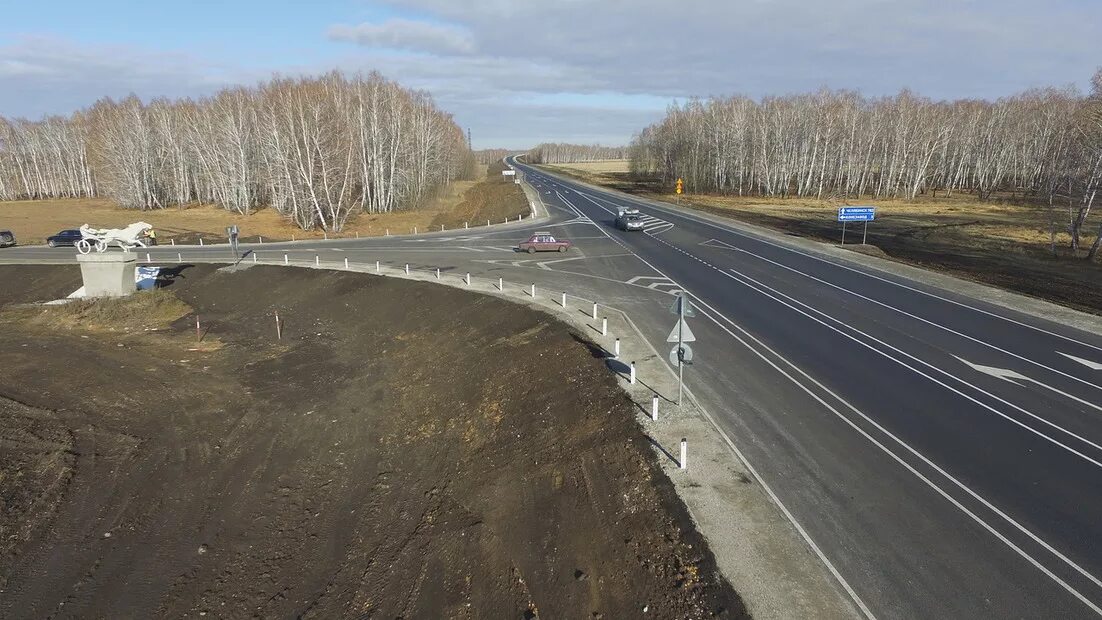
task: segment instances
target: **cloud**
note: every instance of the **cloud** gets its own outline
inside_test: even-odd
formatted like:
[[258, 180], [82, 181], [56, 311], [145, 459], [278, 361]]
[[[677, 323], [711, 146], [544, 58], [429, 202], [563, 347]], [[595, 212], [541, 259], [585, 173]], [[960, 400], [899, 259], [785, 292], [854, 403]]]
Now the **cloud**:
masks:
[[331, 40], [353, 42], [366, 47], [446, 54], [467, 54], [473, 52], [475, 47], [471, 33], [454, 25], [433, 23], [399, 18], [395, 18], [379, 23], [362, 23], [354, 26], [336, 25], [329, 28], [328, 35]]
[[37, 118], [52, 114], [65, 114], [88, 106], [103, 97], [121, 98], [133, 93], [147, 99], [158, 97], [193, 97], [205, 95], [231, 84], [254, 81], [258, 76], [252, 72], [189, 55], [123, 46], [86, 46], [55, 37], [23, 37], [8, 45], [0, 46], [0, 116]]

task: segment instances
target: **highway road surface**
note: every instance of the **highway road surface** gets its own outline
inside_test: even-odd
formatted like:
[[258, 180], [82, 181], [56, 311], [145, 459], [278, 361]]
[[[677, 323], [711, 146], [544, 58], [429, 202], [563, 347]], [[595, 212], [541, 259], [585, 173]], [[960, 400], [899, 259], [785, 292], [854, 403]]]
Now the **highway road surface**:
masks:
[[[687, 290], [699, 310], [694, 320], [696, 363], [685, 373], [688, 387], [755, 468], [861, 613], [876, 618], [1088, 618], [1102, 614], [1102, 338], [879, 270], [770, 235], [719, 223], [691, 212], [595, 188], [517, 163], [539, 195], [547, 216], [540, 221], [418, 236], [242, 246], [265, 262], [351, 261], [367, 265], [378, 259], [385, 268], [441, 269], [443, 278], [504, 278], [510, 287], [537, 283], [541, 290], [566, 291], [626, 310], [657, 349], [665, 352], [673, 318], [668, 311], [674, 290]], [[574, 240], [576, 248], [563, 256], [516, 254], [514, 245], [538, 228]], [[227, 261], [226, 246], [151, 249], [153, 261]], [[25, 247], [0, 250], [0, 262], [72, 262], [72, 251]], [[637, 207], [648, 220], [643, 232], [621, 232], [611, 225], [618, 207]]]

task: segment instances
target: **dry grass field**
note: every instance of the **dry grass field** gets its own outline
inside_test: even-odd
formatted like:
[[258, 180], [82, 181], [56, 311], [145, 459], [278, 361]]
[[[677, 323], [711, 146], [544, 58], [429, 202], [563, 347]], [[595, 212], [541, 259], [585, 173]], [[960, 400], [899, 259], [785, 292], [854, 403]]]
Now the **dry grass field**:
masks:
[[[1046, 207], [1010, 196], [982, 202], [971, 194], [922, 196], [914, 200], [874, 200], [868, 199], [830, 200], [718, 195], [695, 195], [690, 193], [681, 196], [680, 205], [826, 242], [840, 242], [841, 226], [837, 221], [837, 207], [851, 205], [877, 206], [877, 220], [868, 226], [868, 243], [874, 248], [860, 248], [891, 258], [1002, 287], [1097, 313], [1102, 312], [1101, 266], [1069, 255], [1068, 212], [1066, 207], [1049, 212]], [[587, 182], [670, 203], [678, 201], [672, 187], [668, 188], [653, 180], [631, 178], [626, 160], [546, 166], [550, 171], [562, 173]], [[1102, 218], [1097, 212], [1085, 224], [1083, 244], [1089, 246]], [[846, 242], [860, 242], [861, 225], [850, 225]], [[1050, 252], [1050, 217], [1055, 220], [1057, 257]]]
[[[225, 238], [225, 227], [237, 224], [245, 241], [261, 236], [266, 240], [319, 239], [326, 235], [322, 230], [304, 231], [271, 209], [259, 209], [247, 217], [210, 205], [199, 205], [142, 212], [122, 209], [106, 199], [62, 199], [54, 200], [0, 202], [0, 229], [11, 229], [21, 245], [42, 244], [47, 236], [88, 223], [95, 227], [121, 227], [140, 220], [155, 226], [160, 242], [194, 242], [201, 237], [209, 240]], [[499, 173], [489, 177], [484, 170], [477, 180], [453, 182], [423, 208], [382, 214], [363, 214], [352, 218], [338, 237], [381, 236], [389, 230], [391, 234], [404, 234], [414, 231], [438, 230], [442, 224], [448, 229], [462, 227], [465, 220], [473, 226], [488, 219], [499, 223], [503, 217], [513, 217], [528, 210], [522, 191], [510, 184], [506, 192], [497, 186], [504, 186]]]

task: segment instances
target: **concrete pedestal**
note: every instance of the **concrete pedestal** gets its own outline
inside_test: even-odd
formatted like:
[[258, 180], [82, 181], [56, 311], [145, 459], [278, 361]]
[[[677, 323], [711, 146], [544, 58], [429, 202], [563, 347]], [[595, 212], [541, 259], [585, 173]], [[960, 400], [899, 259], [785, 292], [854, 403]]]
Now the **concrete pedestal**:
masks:
[[127, 296], [136, 292], [135, 276], [136, 258], [133, 253], [106, 252], [76, 255], [81, 268], [84, 287], [85, 297], [118, 297]]

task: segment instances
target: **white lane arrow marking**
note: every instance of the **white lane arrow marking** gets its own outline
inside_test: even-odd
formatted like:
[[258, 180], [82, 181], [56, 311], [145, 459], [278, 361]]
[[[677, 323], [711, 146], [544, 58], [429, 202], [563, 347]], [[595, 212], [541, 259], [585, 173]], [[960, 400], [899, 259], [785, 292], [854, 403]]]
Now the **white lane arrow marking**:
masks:
[[1051, 386], [1012, 370], [976, 364], [962, 358], [954, 355], [955, 358], [976, 371], [993, 377], [1019, 385], [1023, 382], [1032, 383], [1061, 395], [1069, 399], [1102, 412], [1102, 406], [1082, 399]]
[[1057, 352], [1061, 355], [1081, 364], [1087, 367], [1092, 370], [1102, 370], [1102, 364], [1089, 360], [1068, 354], [1067, 353]]

